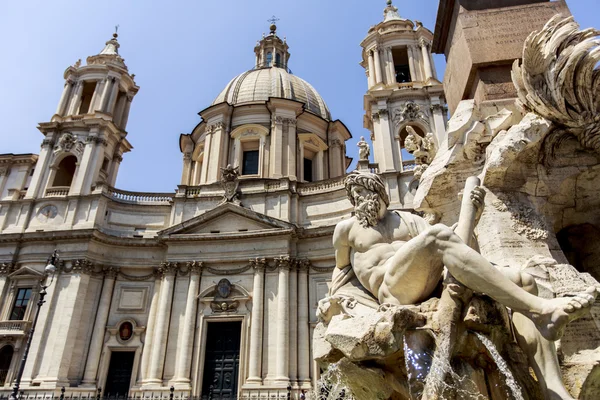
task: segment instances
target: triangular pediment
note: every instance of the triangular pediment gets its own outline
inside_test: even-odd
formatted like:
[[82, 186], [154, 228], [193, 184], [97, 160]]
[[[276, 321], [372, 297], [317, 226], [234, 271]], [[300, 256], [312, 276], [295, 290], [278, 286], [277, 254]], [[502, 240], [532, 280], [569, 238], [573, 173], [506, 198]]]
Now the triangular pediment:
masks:
[[33, 278], [36, 279], [40, 279], [44, 277], [44, 274], [33, 269], [29, 267], [22, 267], [8, 275], [11, 279], [29, 279]]
[[287, 230], [296, 228], [293, 224], [261, 214], [246, 208], [229, 203], [225, 203], [209, 211], [160, 232], [159, 236], [185, 235], [224, 234], [266, 231]]

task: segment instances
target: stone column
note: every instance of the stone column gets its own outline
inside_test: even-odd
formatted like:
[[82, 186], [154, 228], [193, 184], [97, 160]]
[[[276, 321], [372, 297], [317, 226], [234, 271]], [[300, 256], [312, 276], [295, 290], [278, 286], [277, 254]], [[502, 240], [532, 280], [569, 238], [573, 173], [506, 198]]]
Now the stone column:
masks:
[[383, 148], [383, 159], [379, 163], [380, 172], [396, 170], [394, 159], [393, 140], [393, 136], [390, 130], [389, 114], [387, 109], [381, 109], [378, 111], [379, 117], [379, 125], [380, 129]]
[[[430, 110], [431, 108], [434, 124], [434, 133], [437, 141], [438, 149], [445, 136], [446, 130], [446, 124], [444, 116], [444, 107], [440, 104], [432, 104]], [[441, 99], [438, 100], [441, 101]]]
[[108, 77], [104, 89], [100, 104], [100, 111], [104, 112], [106, 113], [108, 108], [109, 100], [112, 94], [113, 88], [115, 84], [116, 78], [114, 77]]
[[316, 162], [313, 163], [313, 168], [317, 167], [316, 168], [316, 169], [317, 170], [312, 172], [316, 175], [316, 180], [321, 180], [325, 179], [324, 174], [324, 152], [325, 151], [321, 150], [316, 153], [314, 158]]
[[181, 185], [189, 185], [190, 183], [191, 169], [192, 157], [192, 153], [190, 152], [185, 152], [183, 155], [183, 168], [182, 172]]
[[143, 383], [149, 378], [149, 365], [154, 343], [153, 338], [156, 324], [157, 310], [159, 308], [160, 290], [162, 282], [160, 273], [157, 273], [154, 285], [154, 290], [150, 304], [148, 320], [145, 334], [143, 350], [141, 358], [141, 379]]
[[205, 148], [205, 163], [207, 170], [206, 183], [211, 183], [219, 181], [221, 172], [220, 168], [224, 166], [224, 151], [223, 147], [226, 142], [226, 137], [225, 126], [223, 122], [217, 122], [206, 127], [207, 134], [206, 141], [210, 139]]
[[373, 87], [376, 83], [375, 78], [375, 70], [373, 52], [369, 52], [368, 57], [368, 84], [369, 88]]
[[176, 359], [175, 376], [174, 383], [181, 383], [189, 385], [191, 381], [190, 376], [191, 362], [193, 350], [193, 336], [196, 319], [198, 299], [197, 298], [201, 273], [202, 263], [195, 262], [191, 262], [187, 264], [190, 275], [190, 279], [187, 296], [183, 331], [180, 344], [178, 344]]
[[100, 89], [99, 89], [101, 82], [101, 80], [96, 80], [96, 85], [94, 89], [94, 90], [87, 113], [89, 114], [93, 114], [95, 110], [94, 106], [100, 93]]
[[276, 376], [275, 381], [287, 384], [289, 381], [289, 291], [289, 284], [290, 262], [289, 256], [283, 256], [275, 260], [279, 273], [278, 287], [277, 324], [276, 349]]
[[73, 82], [71, 79], [67, 79], [65, 83], [64, 87], [59, 103], [57, 107], [56, 114], [63, 116], [67, 104], [67, 100], [69, 95], [70, 94]]
[[254, 277], [252, 297], [252, 311], [251, 322], [250, 343], [248, 383], [261, 385], [262, 380], [262, 373], [261, 369], [262, 365], [263, 324], [264, 308], [264, 283], [265, 259], [251, 259], [250, 263], [254, 269]]
[[81, 99], [83, 88], [84, 82], [79, 80], [76, 84], [75, 88], [74, 93], [71, 99], [70, 106], [67, 112], [67, 115], [72, 115], [76, 114], [79, 107], [81, 103]]
[[411, 45], [407, 47], [409, 62], [409, 68], [412, 82], [413, 81], [421, 81], [420, 76], [419, 72], [418, 74], [418, 69], [415, 62], [416, 47], [412, 45]]
[[91, 340], [82, 383], [85, 385], [95, 385], [97, 381], [97, 374], [104, 343], [104, 338], [112, 299], [113, 295], [113, 291], [118, 270], [110, 268], [105, 271], [105, 275], [99, 304], [97, 309], [93, 332]]
[[269, 178], [282, 178], [283, 152], [283, 126], [284, 118], [278, 116], [274, 116], [272, 124], [271, 143], [271, 154], [270, 171]]
[[101, 111], [103, 110], [102, 105], [103, 107], [104, 100], [107, 94], [108, 87], [110, 83], [109, 78], [104, 78], [100, 83], [99, 87], [97, 87], [96, 92], [98, 92], [100, 96], [96, 96], [96, 98], [94, 104], [90, 104], [93, 111]]
[[395, 66], [393, 58], [392, 49], [388, 46], [385, 50], [387, 54], [388, 62], [389, 60], [388, 67], [389, 79], [390, 79], [389, 83], [391, 84], [395, 84], [396, 83], [396, 79]]
[[379, 50], [377, 47], [374, 51], [375, 71], [375, 79], [377, 84], [382, 83], [382, 73], [380, 55]]
[[120, 123], [120, 125], [121, 129], [125, 130], [127, 125], [128, 120], [132, 101], [133, 100], [133, 96], [129, 94], [126, 97], [126, 103]]
[[153, 340], [153, 349], [150, 360], [149, 371], [148, 384], [161, 384], [165, 357], [167, 340], [173, 295], [174, 283], [177, 267], [177, 263], [172, 263], [166, 262], [161, 265], [160, 271], [163, 275], [161, 287], [160, 295]]
[[86, 143], [83, 152], [83, 154], [80, 159], [69, 192], [70, 195], [78, 195], [84, 193], [85, 189], [85, 185], [86, 175], [92, 173], [91, 168], [96, 148], [98, 145], [100, 138], [98, 138], [99, 128], [92, 128], [90, 131], [90, 135], [86, 139]]
[[115, 155], [112, 160], [112, 166], [110, 174], [108, 180], [108, 184], [113, 187], [115, 186], [118, 172], [121, 163], [123, 159], [121, 155]]
[[287, 150], [288, 170], [287, 174], [290, 180], [297, 180], [296, 170], [297, 160], [297, 140], [296, 129], [297, 121], [293, 119], [288, 119], [288, 146]]
[[431, 78], [433, 77], [431, 61], [430, 63], [429, 49], [428, 51], [429, 44], [423, 39], [419, 40], [419, 44], [421, 48], [422, 53], [422, 57], [424, 64], [425, 81], [427, 81]]
[[2, 263], [4, 264], [0, 264], [0, 304], [4, 303], [4, 291], [6, 286], [7, 280], [7, 275], [12, 274], [10, 273], [14, 272], [15, 267], [13, 263]]
[[298, 314], [298, 282], [297, 265], [294, 259], [290, 264], [289, 283], [289, 290], [290, 296], [289, 305], [289, 313], [290, 317], [289, 324], [289, 377], [292, 382], [296, 382], [298, 379], [298, 345], [297, 347], [298, 339], [298, 322], [297, 318]]
[[114, 117], [115, 111], [115, 105], [117, 97], [119, 90], [119, 79], [115, 78], [112, 85], [111, 90], [110, 96], [107, 104], [106, 111], [107, 113], [112, 114], [113, 114]]
[[117, 126], [121, 126], [121, 122], [122, 118], [125, 108], [127, 100], [127, 96], [123, 95], [117, 101], [117, 103], [115, 107], [115, 111], [113, 117], [113, 121]]
[[392, 61], [391, 55], [390, 48], [386, 47], [383, 49], [384, 69], [384, 74], [385, 78], [384, 80], [386, 84], [386, 85], [390, 85], [394, 83], [394, 74], [391, 73], [391, 69]]
[[309, 311], [308, 275], [309, 265], [308, 260], [302, 260], [298, 265], [298, 380], [301, 385], [304, 383], [310, 383], [310, 366], [312, 362], [310, 358], [310, 352]]

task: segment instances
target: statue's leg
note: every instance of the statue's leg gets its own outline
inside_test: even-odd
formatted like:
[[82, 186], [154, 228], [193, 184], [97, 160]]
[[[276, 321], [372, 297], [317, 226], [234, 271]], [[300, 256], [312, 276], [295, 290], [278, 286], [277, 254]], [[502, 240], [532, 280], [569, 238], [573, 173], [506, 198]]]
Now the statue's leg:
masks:
[[596, 296], [597, 288], [591, 287], [587, 291], [570, 298], [543, 299], [529, 293], [514, 283], [476, 251], [465, 245], [457, 235], [448, 227], [440, 224], [432, 227], [407, 243], [419, 238], [421, 242], [425, 244], [427, 252], [441, 254], [443, 262], [453, 276], [464, 285], [472, 290], [486, 294], [505, 306], [522, 313], [534, 322], [541, 334], [548, 340], [555, 340], [559, 339], [567, 323], [572, 320], [588, 312]]
[[[512, 320], [516, 338], [521, 348], [528, 357], [530, 365], [534, 370], [546, 399], [559, 400], [574, 400], [563, 384], [562, 376], [554, 342], [549, 341], [542, 336], [533, 322], [521, 313], [517, 312], [512, 312]], [[534, 295], [538, 294], [537, 286], [533, 277], [526, 273], [521, 272], [517, 268], [503, 267], [501, 269], [505, 276], [528, 292]]]
[[437, 287], [442, 277], [443, 265], [441, 254], [429, 251], [425, 237], [418, 236], [403, 244], [382, 266], [384, 273], [378, 296], [379, 303], [385, 303], [405, 305], [418, 303], [427, 299]]

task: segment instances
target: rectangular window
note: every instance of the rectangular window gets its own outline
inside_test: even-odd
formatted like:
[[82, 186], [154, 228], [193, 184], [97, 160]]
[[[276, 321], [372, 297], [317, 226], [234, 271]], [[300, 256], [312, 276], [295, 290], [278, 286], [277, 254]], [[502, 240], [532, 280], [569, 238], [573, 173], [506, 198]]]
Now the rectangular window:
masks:
[[313, 161], [310, 159], [304, 158], [304, 180], [307, 182], [313, 182]]
[[408, 52], [407, 47], [401, 48], [394, 48], [392, 51], [393, 62], [394, 64], [396, 83], [404, 83], [411, 82], [412, 78], [410, 72]]
[[96, 87], [96, 81], [85, 81], [82, 92], [82, 99], [80, 107], [79, 114], [87, 114], [90, 110], [91, 101]]
[[31, 296], [32, 288], [19, 288], [10, 314], [10, 320], [23, 320], [27, 306]]
[[244, 151], [243, 154], [242, 175], [257, 175], [259, 170], [259, 150], [251, 150], [249, 151]]

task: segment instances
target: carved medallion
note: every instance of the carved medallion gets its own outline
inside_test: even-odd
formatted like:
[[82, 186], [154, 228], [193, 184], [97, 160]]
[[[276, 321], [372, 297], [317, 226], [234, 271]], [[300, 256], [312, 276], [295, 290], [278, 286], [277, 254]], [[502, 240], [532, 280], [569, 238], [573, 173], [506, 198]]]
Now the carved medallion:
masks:
[[37, 215], [38, 220], [43, 223], [47, 222], [53, 219], [57, 216], [58, 210], [56, 206], [52, 205], [46, 205], [40, 209]]
[[231, 284], [229, 280], [225, 279], [222, 279], [218, 282], [216, 290], [218, 295], [222, 298], [227, 298], [230, 296], [231, 292]]

